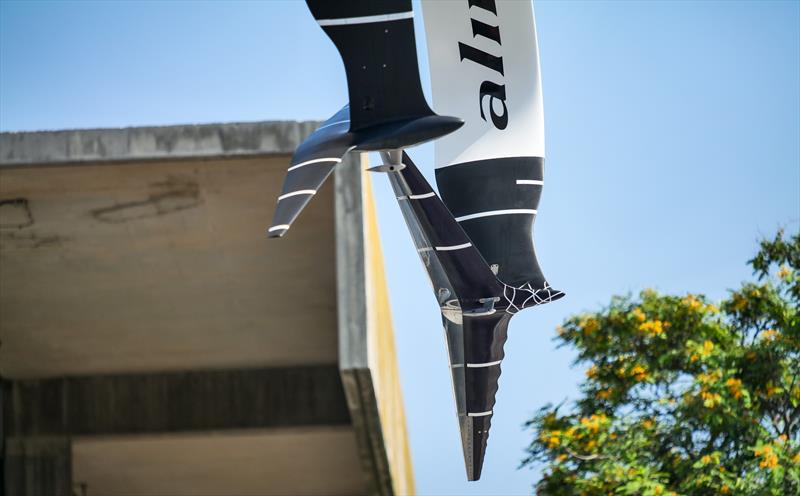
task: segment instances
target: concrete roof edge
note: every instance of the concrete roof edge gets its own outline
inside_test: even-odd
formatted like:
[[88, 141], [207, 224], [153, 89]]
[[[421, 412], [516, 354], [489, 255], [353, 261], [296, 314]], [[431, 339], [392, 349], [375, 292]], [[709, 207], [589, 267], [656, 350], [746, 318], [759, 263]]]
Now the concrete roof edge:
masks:
[[28, 132], [0, 132], [0, 167], [13, 167], [77, 163], [164, 159], [175, 159], [291, 154], [302, 141], [319, 125], [319, 121], [266, 121], [258, 122], [223, 123], [96, 129], [84, 129]]

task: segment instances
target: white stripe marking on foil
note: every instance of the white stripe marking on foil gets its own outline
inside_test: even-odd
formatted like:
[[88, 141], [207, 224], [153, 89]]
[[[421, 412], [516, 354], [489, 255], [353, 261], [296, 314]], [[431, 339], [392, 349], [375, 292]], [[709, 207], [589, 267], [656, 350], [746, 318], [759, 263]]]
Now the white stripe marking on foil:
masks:
[[282, 200], [286, 198], [298, 195], [314, 195], [316, 192], [316, 190], [298, 190], [293, 192], [287, 193], [278, 197], [278, 201]]
[[492, 410], [491, 410], [484, 412], [470, 413], [466, 414], [470, 417], [479, 417], [491, 415], [493, 413]]
[[300, 163], [295, 165], [288, 168], [287, 171], [291, 171], [304, 166], [316, 163], [327, 162], [334, 162], [339, 163], [343, 160], [340, 158], [334, 158], [323, 158], [315, 159]]
[[339, 124], [345, 123], [349, 123], [351, 121], [348, 119], [344, 120], [342, 120], [323, 125], [317, 128], [316, 131], [318, 131], [325, 128]]
[[406, 12], [398, 13], [347, 18], [327, 19], [318, 20], [318, 24], [321, 26], [332, 26], [349, 25], [371, 23], [393, 21], [398, 20], [409, 19], [413, 17], [413, 11], [408, 11]]
[[498, 210], [482, 212], [467, 215], [455, 218], [456, 222], [461, 222], [467, 220], [484, 217], [491, 216], [510, 214], [532, 214], [536, 215], [537, 211], [533, 209], [506, 209], [504, 210]]
[[538, 185], [543, 186], [543, 180], [531, 180], [520, 179], [516, 180], [516, 185]]
[[468, 242], [460, 245], [446, 246], [436, 246], [435, 249], [437, 251], [451, 251], [463, 249], [472, 246], [472, 244]]
[[414, 200], [428, 198], [435, 196], [435, 192], [429, 192], [429, 193], [417, 195], [409, 195], [408, 198], [411, 199], [416, 199]]
[[466, 367], [471, 368], [479, 368], [488, 367], [501, 364], [501, 360], [485, 363], [467, 363]]
[[277, 225], [269, 228], [268, 231], [268, 232], [272, 232], [278, 230], [288, 230], [290, 226], [287, 224], [283, 224], [285, 225]]

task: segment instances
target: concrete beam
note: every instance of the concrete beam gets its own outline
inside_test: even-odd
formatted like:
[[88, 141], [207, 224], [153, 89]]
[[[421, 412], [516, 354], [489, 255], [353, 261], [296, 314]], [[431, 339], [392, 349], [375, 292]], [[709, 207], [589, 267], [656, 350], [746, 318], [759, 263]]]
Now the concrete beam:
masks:
[[227, 430], [236, 429], [350, 425], [350, 418], [338, 368], [334, 365], [298, 367], [199, 371], [173, 373], [133, 374], [10, 381], [10, 401], [6, 401], [4, 419], [6, 437], [25, 436], [85, 436]]
[[72, 163], [101, 162], [231, 156], [246, 156], [294, 153], [295, 148], [320, 124], [316, 121], [265, 122], [147, 127], [29, 132], [12, 132], [0, 133], [0, 167], [13, 167], [39, 165], [54, 165]]

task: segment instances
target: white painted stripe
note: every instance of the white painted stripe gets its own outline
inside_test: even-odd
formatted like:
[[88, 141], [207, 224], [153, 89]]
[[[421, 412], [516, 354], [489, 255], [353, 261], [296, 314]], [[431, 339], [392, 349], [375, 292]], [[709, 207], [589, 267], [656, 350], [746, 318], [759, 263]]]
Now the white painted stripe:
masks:
[[457, 222], [478, 218], [501, 215], [512, 214], [535, 214], [538, 212], [533, 209], [506, 209], [504, 210], [498, 210], [482, 212], [467, 215], [455, 218]]
[[437, 251], [451, 251], [463, 249], [472, 246], [472, 244], [468, 242], [460, 245], [446, 246], [436, 246], [435, 249]]
[[317, 20], [320, 26], [330, 26], [349, 25], [371, 23], [392, 21], [405, 19], [409, 19], [413, 17], [413, 11], [409, 11], [407, 12], [357, 17], [332, 19]]
[[348, 123], [351, 121], [348, 119], [344, 120], [342, 120], [323, 125], [317, 128], [316, 131], [332, 126], [344, 123]]
[[543, 180], [529, 180], [520, 179], [516, 180], [516, 185], [538, 185], [543, 186]]
[[431, 247], [425, 247], [417, 250], [420, 254], [421, 253], [429, 251], [431, 251], [434, 249]]
[[416, 199], [414, 200], [428, 198], [435, 196], [435, 192], [429, 192], [429, 193], [417, 195], [409, 195], [408, 198], [411, 199]]
[[408, 196], [400, 196], [395, 198], [398, 200], [399, 201], [408, 200]]
[[467, 367], [470, 368], [480, 368], [493, 366], [498, 365], [501, 363], [501, 359], [497, 361], [485, 363], [467, 363]]
[[289, 197], [300, 195], [314, 195], [316, 192], [316, 190], [298, 190], [293, 192], [287, 193], [278, 197], [278, 201], [282, 200]]
[[269, 228], [268, 231], [268, 232], [272, 232], [278, 230], [288, 230], [290, 226], [291, 225], [285, 224], [283, 225], [277, 225]]
[[455, 364], [451, 364], [451, 368], [462, 368], [464, 364], [458, 363]]
[[479, 417], [491, 415], [493, 413], [491, 409], [490, 411], [473, 413], [468, 413], [467, 415], [470, 417]]
[[315, 159], [300, 163], [295, 165], [288, 168], [287, 171], [291, 171], [304, 166], [316, 163], [327, 162], [334, 162], [339, 163], [343, 160], [340, 158], [336, 158], [330, 157], [332, 158], [323, 158]]

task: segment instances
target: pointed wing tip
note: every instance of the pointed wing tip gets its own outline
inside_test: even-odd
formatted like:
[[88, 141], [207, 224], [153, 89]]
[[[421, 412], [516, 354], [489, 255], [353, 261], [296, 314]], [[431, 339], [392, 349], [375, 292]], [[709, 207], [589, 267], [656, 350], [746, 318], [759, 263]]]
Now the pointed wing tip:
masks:
[[472, 467], [468, 467], [467, 474], [467, 481], [471, 482], [480, 480], [482, 471], [483, 459], [479, 460], [481, 461], [476, 461]]
[[280, 238], [284, 236], [288, 232], [289, 226], [282, 225], [280, 226], [274, 226], [269, 228], [266, 233], [268, 238]]

